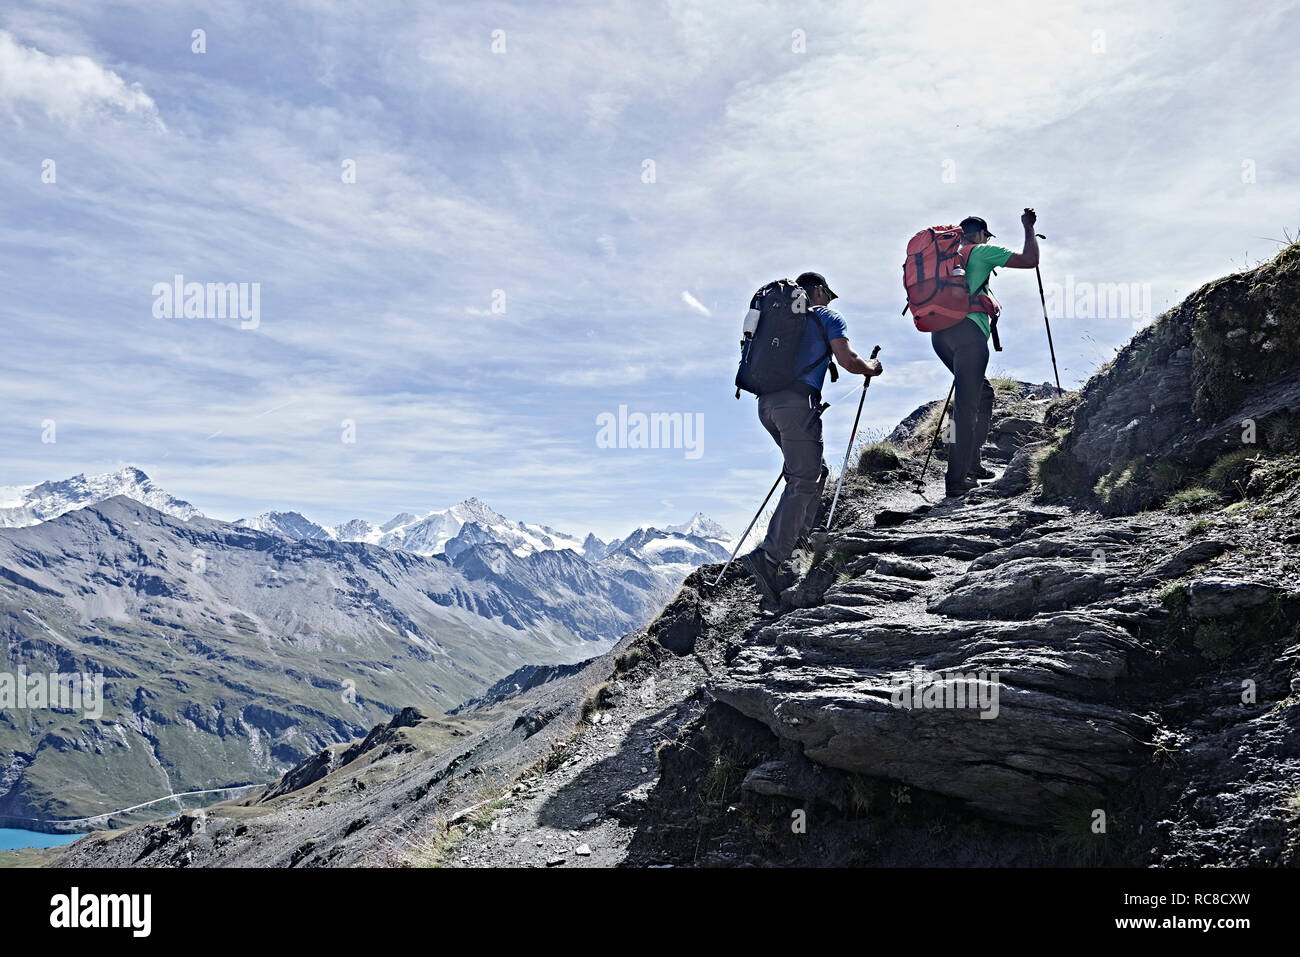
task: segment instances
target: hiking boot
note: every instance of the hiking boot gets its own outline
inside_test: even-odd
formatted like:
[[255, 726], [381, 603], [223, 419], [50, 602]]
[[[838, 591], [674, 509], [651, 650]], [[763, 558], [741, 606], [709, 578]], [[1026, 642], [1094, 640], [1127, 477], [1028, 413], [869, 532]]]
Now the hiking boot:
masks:
[[760, 545], [741, 559], [744, 565], [750, 572], [761, 592], [766, 598], [775, 604], [779, 604], [779, 594], [775, 578], [777, 570]]
[[945, 482], [946, 497], [959, 497], [963, 496], [968, 492], [979, 487], [979, 483], [971, 479], [967, 478], [956, 484]]
[[993, 479], [996, 474], [981, 464], [970, 470], [968, 477], [972, 479], [983, 480]]

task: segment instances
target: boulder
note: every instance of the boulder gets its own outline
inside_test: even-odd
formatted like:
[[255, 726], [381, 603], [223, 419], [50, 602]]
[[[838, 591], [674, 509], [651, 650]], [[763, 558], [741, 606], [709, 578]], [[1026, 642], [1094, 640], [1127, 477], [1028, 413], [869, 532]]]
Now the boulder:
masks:
[[[1153, 734], [1149, 721], [1106, 702], [1112, 682], [1128, 673], [1138, 646], [1123, 629], [1094, 616], [1067, 612], [1020, 622], [995, 622], [984, 626], [935, 620], [858, 623], [850, 620], [780, 628], [781, 647], [757, 645], [746, 648], [713, 690], [718, 700], [767, 725], [780, 739], [800, 744], [807, 759], [850, 772], [891, 779], [962, 800], [989, 817], [1032, 825], [1048, 825], [1074, 803], [1127, 780], [1148, 758], [1141, 744]], [[760, 765], [745, 782], [751, 792], [795, 796], [806, 791], [784, 767]], [[953, 690], [945, 703], [943, 678]], [[933, 690], [934, 700], [926, 704], [925, 689]], [[974, 706], [957, 706], [959, 696]]]
[[678, 655], [688, 654], [694, 649], [696, 640], [705, 627], [699, 605], [699, 595], [691, 589], [684, 586], [680, 593], [648, 627], [648, 634], [670, 651]]
[[1268, 603], [1281, 593], [1276, 586], [1245, 580], [1216, 577], [1205, 577], [1192, 582], [1187, 587], [1187, 615], [1194, 619], [1208, 619], [1229, 617], [1258, 608]]

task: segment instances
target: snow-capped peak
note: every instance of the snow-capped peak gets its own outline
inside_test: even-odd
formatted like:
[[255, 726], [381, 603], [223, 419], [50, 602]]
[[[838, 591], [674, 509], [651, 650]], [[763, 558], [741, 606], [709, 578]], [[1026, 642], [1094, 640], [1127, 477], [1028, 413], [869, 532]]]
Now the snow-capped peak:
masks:
[[336, 536], [334, 530], [316, 523], [295, 511], [284, 512], [276, 511], [269, 511], [250, 519], [240, 519], [235, 524], [265, 532], [283, 535], [291, 538], [317, 540], [326, 539], [333, 540]]
[[133, 466], [127, 466], [115, 471], [88, 476], [83, 473], [62, 480], [48, 481], [32, 486], [0, 487], [0, 527], [15, 527], [35, 525], [75, 509], [97, 504], [119, 495], [128, 497], [149, 507], [184, 520], [202, 517], [202, 513], [188, 502], [177, 499], [154, 484], [142, 470]]
[[580, 538], [559, 532], [546, 526], [518, 522], [503, 516], [477, 497], [471, 497], [450, 507], [431, 511], [419, 517], [409, 513], [400, 514], [380, 527], [360, 519], [346, 522], [332, 529], [339, 540], [363, 542], [425, 555], [442, 554], [452, 555], [469, 545], [488, 541], [499, 542], [520, 557], [542, 551], [568, 549], [584, 554], [584, 543]]
[[723, 541], [729, 541], [731, 538], [730, 534], [724, 527], [708, 518], [700, 512], [696, 512], [688, 522], [682, 524], [667, 526], [665, 531], [698, 538]]

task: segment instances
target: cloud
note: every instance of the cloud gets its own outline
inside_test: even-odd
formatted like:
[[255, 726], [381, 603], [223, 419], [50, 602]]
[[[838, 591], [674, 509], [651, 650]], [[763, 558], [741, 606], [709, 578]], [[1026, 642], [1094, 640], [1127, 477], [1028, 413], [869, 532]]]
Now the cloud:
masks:
[[687, 291], [681, 292], [682, 301], [689, 307], [707, 317], [711, 317], [712, 312]]
[[619, 118], [629, 98], [625, 95], [604, 91], [591, 94], [586, 98], [588, 125], [593, 129], [609, 127]]
[[[900, 250], [917, 228], [978, 212], [1012, 245], [1020, 206], [1036, 205], [1044, 233], [1044, 282], [1150, 282], [1157, 311], [1206, 281], [1264, 256], [1300, 201], [1299, 116], [1285, 94], [1292, 56], [1283, 8], [1251, 16], [1162, 0], [1122, 9], [1106, 1], [1047, 6], [991, 0], [973, 20], [964, 3], [819, 3], [813, 17], [763, 1], [581, 0], [566, 8], [501, 0], [394, 12], [386, 3], [211, 1], [210, 55], [189, 55], [187, 16], [175, 5], [140, 2], [78, 8], [75, 25], [51, 3], [0, 16], [0, 107], [23, 121], [0, 155], [8, 214], [0, 225], [5, 261], [0, 388], [1, 484], [28, 484], [122, 461], [166, 464], [159, 482], [217, 515], [296, 506], [319, 520], [436, 507], [477, 493], [511, 516], [618, 533], [651, 517], [663, 497], [740, 530], [779, 469], [779, 452], [733, 389], [737, 336], [712, 316], [736, 316], [762, 282], [814, 268], [830, 277], [859, 352], [880, 342], [886, 373], [869, 391], [863, 428], [887, 430], [921, 402], [944, 397], [951, 379], [901, 310]], [[620, 405], [705, 413], [707, 454], [695, 462], [596, 451], [593, 416]], [[150, 286], [179, 272], [197, 281], [260, 281], [263, 324], [255, 331], [149, 317]], [[1007, 344], [990, 371], [1039, 382], [1052, 376], [1034, 275], [1007, 271], [995, 279]], [[1133, 333], [1129, 317], [1052, 322], [1063, 382], [1083, 380]], [[828, 391], [828, 456], [842, 457], [861, 385], [849, 376]], [[169, 136], [141, 136], [137, 118], [157, 116], [166, 108]], [[58, 158], [58, 185], [40, 183], [31, 157]], [[58, 445], [39, 442], [44, 417], [59, 421]], [[357, 420], [357, 445], [339, 441], [342, 418]], [[658, 182], [641, 182], [642, 159], [657, 160]], [[109, 115], [89, 136], [72, 118]], [[792, 29], [807, 30], [807, 53], [791, 50]], [[356, 160], [356, 183], [339, 180], [342, 160]], [[508, 53], [492, 53], [494, 29], [507, 31]], [[507, 312], [490, 313], [496, 289]]]
[[118, 74], [106, 69], [87, 56], [79, 55], [50, 56], [32, 47], [24, 46], [9, 32], [0, 30], [0, 102], [12, 107], [24, 103], [36, 104], [49, 117], [65, 121], [73, 121], [89, 113], [111, 110], [140, 115], [152, 120], [160, 129], [165, 129], [154, 101], [137, 83], [128, 85]]

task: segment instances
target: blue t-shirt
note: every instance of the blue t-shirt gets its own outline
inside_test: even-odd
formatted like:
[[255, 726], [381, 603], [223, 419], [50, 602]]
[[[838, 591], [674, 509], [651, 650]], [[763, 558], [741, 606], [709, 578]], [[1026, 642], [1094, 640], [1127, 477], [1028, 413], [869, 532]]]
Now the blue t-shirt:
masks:
[[[827, 352], [829, 341], [839, 338], [847, 338], [847, 325], [843, 316], [827, 306], [818, 306], [810, 309], [810, 316], [820, 323], [827, 334], [825, 340], [811, 324], [801, 342], [796, 368], [801, 369], [812, 363]], [[821, 391], [825, 376], [831, 360], [829, 353], [821, 362], [801, 377], [801, 381], [817, 392]]]

